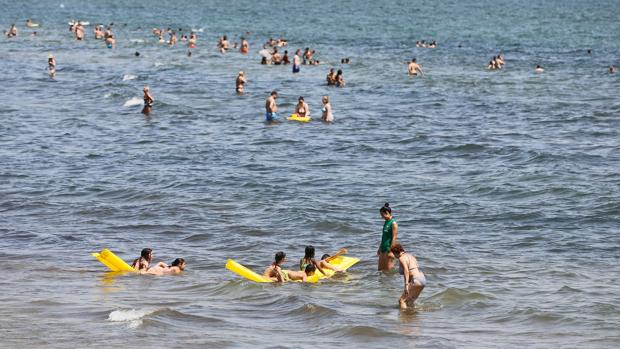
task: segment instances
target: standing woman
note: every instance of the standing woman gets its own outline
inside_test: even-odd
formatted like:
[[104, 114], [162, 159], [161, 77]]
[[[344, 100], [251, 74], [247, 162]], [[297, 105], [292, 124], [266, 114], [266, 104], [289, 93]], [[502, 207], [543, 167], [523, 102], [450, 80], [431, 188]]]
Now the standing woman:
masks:
[[399, 273], [404, 276], [404, 291], [399, 300], [400, 309], [404, 310], [408, 308], [408, 306], [413, 306], [415, 301], [419, 296], [426, 284], [426, 279], [424, 273], [419, 270], [419, 266], [415, 257], [409, 253], [406, 253], [402, 245], [397, 243], [391, 248], [391, 252], [399, 261]]
[[322, 97], [323, 108], [322, 109], [322, 120], [326, 122], [333, 122], [334, 118], [332, 113], [332, 109], [331, 105], [329, 101], [329, 97], [326, 95]]
[[378, 271], [386, 271], [392, 269], [394, 266], [394, 256], [390, 250], [397, 242], [398, 226], [392, 214], [391, 208], [389, 207], [389, 203], [385, 203], [383, 207], [381, 207], [380, 212], [381, 216], [385, 221], [383, 226], [381, 243], [377, 252], [378, 258]]

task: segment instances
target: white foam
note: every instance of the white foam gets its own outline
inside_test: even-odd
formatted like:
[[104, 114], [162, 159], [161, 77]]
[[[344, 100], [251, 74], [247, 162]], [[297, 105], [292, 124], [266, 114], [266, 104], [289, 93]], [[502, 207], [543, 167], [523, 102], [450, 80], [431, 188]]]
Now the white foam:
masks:
[[131, 80], [135, 80], [137, 77], [136, 75], [126, 74], [124, 75], [122, 80], [125, 81]]
[[143, 43], [146, 41], [143, 39], [130, 39], [130, 42], [133, 43]]
[[204, 28], [199, 28], [201, 29], [192, 29], [193, 32], [198, 32], [202, 33], [204, 30]]
[[119, 310], [115, 310], [110, 313], [107, 320], [114, 322], [127, 322], [140, 320], [145, 317], [155, 312], [157, 309], [141, 309]]
[[142, 99], [138, 97], [133, 97], [125, 102], [123, 106], [126, 107], [131, 107], [141, 105], [143, 105], [143, 99]]

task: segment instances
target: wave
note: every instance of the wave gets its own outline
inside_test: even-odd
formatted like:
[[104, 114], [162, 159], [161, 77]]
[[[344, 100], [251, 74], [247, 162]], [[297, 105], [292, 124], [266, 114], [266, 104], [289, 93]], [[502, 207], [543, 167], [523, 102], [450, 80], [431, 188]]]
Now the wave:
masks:
[[145, 104], [144, 103], [142, 99], [138, 97], [133, 97], [125, 102], [123, 106], [126, 107], [131, 107], [141, 105]]
[[453, 305], [464, 304], [470, 301], [487, 301], [495, 299], [492, 295], [488, 295], [483, 293], [467, 291], [462, 289], [454, 288], [448, 288], [435, 294], [428, 299], [429, 301], [438, 302], [443, 305]]
[[137, 79], [137, 75], [125, 74], [122, 79], [124, 81], [133, 80]]
[[129, 328], [136, 328], [142, 325], [143, 318], [154, 313], [161, 309], [151, 308], [144, 309], [115, 310], [108, 315], [107, 321], [114, 322], [120, 322], [127, 323]]

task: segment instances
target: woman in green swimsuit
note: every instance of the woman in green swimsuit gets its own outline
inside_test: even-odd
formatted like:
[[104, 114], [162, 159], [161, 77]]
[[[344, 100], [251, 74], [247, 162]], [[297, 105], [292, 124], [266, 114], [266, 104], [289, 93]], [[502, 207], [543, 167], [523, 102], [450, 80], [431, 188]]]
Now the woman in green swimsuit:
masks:
[[389, 203], [386, 203], [380, 210], [381, 217], [385, 220], [383, 227], [381, 243], [377, 252], [378, 258], [378, 271], [384, 271], [391, 270], [394, 266], [394, 256], [390, 250], [397, 242], [398, 226], [392, 214]]

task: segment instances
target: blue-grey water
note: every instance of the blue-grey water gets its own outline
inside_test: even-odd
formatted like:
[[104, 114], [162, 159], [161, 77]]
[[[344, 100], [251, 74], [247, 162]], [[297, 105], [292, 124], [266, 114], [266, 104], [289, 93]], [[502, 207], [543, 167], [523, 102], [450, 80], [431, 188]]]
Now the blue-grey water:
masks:
[[[618, 1], [334, 1], [225, 1], [191, 2], [116, 1], [0, 1], [0, 25], [4, 31], [16, 22], [20, 36], [0, 39], [0, 256], [3, 275], [0, 284], [0, 348], [66, 347], [243, 348], [403, 347], [408, 348], [616, 348], [620, 346], [620, 75], [606, 73], [610, 64], [620, 65]], [[346, 276], [315, 285], [291, 284], [276, 286], [247, 282], [223, 268], [228, 257], [259, 271], [270, 262], [276, 250], [286, 250], [292, 268], [306, 244], [313, 244], [321, 255], [344, 247], [361, 260]], [[414, 312], [399, 312], [397, 304], [403, 281], [397, 273], [376, 273], [376, 252], [383, 222], [377, 211], [388, 200], [400, 226], [399, 239], [419, 260], [428, 281]], [[177, 277], [111, 276], [89, 253], [108, 247], [129, 262], [145, 247], [154, 248], [156, 261], [185, 257], [188, 271]], [[301, 74], [291, 75], [290, 66], [262, 66], [258, 52], [269, 37], [287, 37], [289, 52], [306, 47], [316, 48], [320, 66], [302, 66]], [[264, 99], [273, 88], [280, 92], [279, 104], [282, 114], [290, 113], [298, 96], [303, 95], [316, 119], [311, 123], [264, 124]], [[198, 48], [187, 58], [185, 43], [169, 49], [149, 33], [155, 26], [198, 30]], [[215, 47], [218, 36], [226, 34], [235, 43], [242, 34], [250, 39], [250, 54], [244, 57], [235, 50], [221, 56]], [[93, 24], [113, 22], [118, 47], [110, 51], [92, 37]], [[148, 83], [157, 102], [148, 118], [135, 106], [124, 106]], [[74, 19], [89, 20], [86, 42], [74, 41], [66, 23]], [[339, 90], [324, 85], [328, 68], [343, 68], [347, 86]], [[325, 93], [332, 100], [335, 124], [316, 122]], [[485, 71], [490, 56], [503, 52], [507, 64], [502, 71]], [[233, 82], [239, 69], [248, 76], [247, 94], [236, 96]], [[426, 76], [409, 78], [405, 63], [416, 56]], [[52, 53], [59, 64], [55, 80], [46, 76], [47, 56]], [[415, 48], [416, 39], [437, 40], [437, 49]], [[41, 24], [36, 37], [23, 24], [28, 17]], [[536, 63], [547, 69], [542, 75], [533, 73]], [[342, 57], [349, 57], [352, 64], [340, 65]]]

